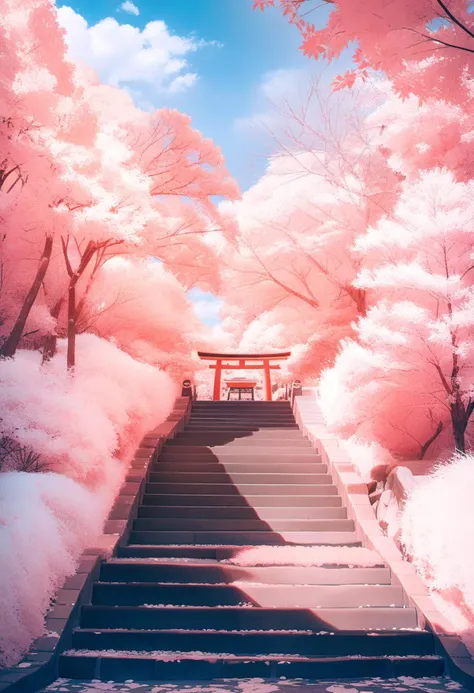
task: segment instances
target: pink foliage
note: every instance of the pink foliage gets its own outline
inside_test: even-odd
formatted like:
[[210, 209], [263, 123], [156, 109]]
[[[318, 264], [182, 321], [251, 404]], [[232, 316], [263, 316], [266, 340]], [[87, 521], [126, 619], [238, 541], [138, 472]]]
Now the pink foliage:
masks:
[[115, 453], [128, 437], [137, 440], [142, 433], [164, 419], [172, 406], [177, 390], [166, 375], [153, 367], [135, 360], [109, 342], [87, 334], [78, 338], [78, 352], [82, 360], [78, 363], [76, 377], [69, 378], [65, 368], [64, 342], [60, 345], [58, 355], [45, 366], [41, 366], [41, 355], [34, 352], [19, 352], [15, 359], [0, 361], [2, 433], [12, 436], [22, 444], [36, 450], [51, 466], [53, 471], [59, 471], [92, 488], [109, 486], [112, 494], [123, 471], [117, 464]]
[[185, 376], [189, 377], [203, 365], [191, 351], [195, 342], [205, 344], [207, 336], [203, 327], [196, 317], [176, 276], [162, 264], [148, 260], [117, 257], [105, 264], [98, 273], [81, 321], [81, 331], [93, 330], [97, 334], [113, 340], [116, 345], [134, 358], [165, 370], [177, 383]]
[[474, 458], [470, 455], [454, 457], [416, 485], [406, 503], [403, 513], [401, 539], [419, 572], [425, 577], [432, 588], [442, 592], [457, 591], [464, 597], [464, 608], [470, 622], [470, 628], [474, 628], [474, 555], [471, 548], [474, 542], [474, 524], [472, 494], [474, 479]]
[[[22, 334], [33, 334], [32, 346], [37, 347], [50, 335], [68, 336], [70, 347], [67, 366], [74, 367], [74, 337], [87, 310], [95, 312], [98, 306], [90, 304], [91, 291], [101, 268], [117, 255], [137, 258], [156, 257], [169, 265], [185, 290], [201, 283], [202, 289], [216, 288], [219, 280], [214, 250], [204, 237], [221, 221], [213, 197], [238, 198], [238, 188], [227, 172], [220, 149], [194, 129], [188, 116], [167, 108], [148, 114], [136, 108], [128, 95], [118, 89], [101, 86], [91, 74], [75, 69], [66, 56], [62, 32], [57, 24], [54, 6], [45, 0], [27, 0], [19, 14], [14, 3], [3, 0], [4, 65], [12, 66], [2, 74], [1, 104], [8, 115], [0, 124], [3, 157], [0, 163], [0, 205], [3, 232], [0, 242], [1, 298], [0, 315], [5, 338], [17, 328], [15, 344], [6, 343], [4, 355], [13, 355]], [[25, 319], [20, 319], [29, 301], [34, 306], [27, 309]], [[134, 315], [131, 302], [128, 317]], [[42, 47], [32, 52], [31, 45]]]
[[[412, 93], [423, 99], [433, 96], [462, 104], [472, 76], [474, 61], [474, 44], [469, 0], [454, 0], [450, 3], [439, 0], [396, 0], [382, 3], [378, 0], [329, 0], [331, 12], [323, 28], [315, 28], [319, 22], [318, 11], [322, 5], [311, 0], [280, 0], [278, 4], [291, 23], [295, 24], [302, 36], [301, 50], [310, 57], [332, 60], [340, 55], [343, 50], [356, 44], [353, 57], [358, 73], [365, 77], [368, 69], [383, 71], [393, 82], [397, 92], [404, 97]], [[352, 85], [356, 74], [351, 70], [336, 81], [336, 88]], [[255, 4], [262, 9], [266, 6], [275, 6], [274, 0], [261, 0]]]
[[72, 380], [65, 368], [65, 345], [61, 344], [58, 354], [46, 366], [41, 366], [41, 355], [34, 352], [19, 351], [14, 359], [0, 361], [0, 381], [1, 435], [10, 435], [27, 448], [39, 453], [49, 467], [49, 473], [39, 474], [8, 473], [1, 476], [0, 544], [3, 568], [0, 579], [0, 593], [4, 603], [0, 618], [0, 634], [9, 634], [2, 657], [5, 663], [13, 662], [28, 644], [31, 638], [40, 634], [45, 609], [66, 576], [74, 572], [78, 556], [100, 531], [117, 490], [124, 478], [131, 455], [145, 433], [164, 420], [172, 407], [177, 390], [167, 375], [147, 364], [138, 362], [110, 343], [93, 335], [81, 335], [78, 341], [79, 364]]
[[397, 189], [399, 182], [377, 149], [366, 148], [354, 135], [330, 145], [328, 150], [289, 151], [270, 160], [266, 174], [238, 202], [222, 204], [223, 211], [231, 223], [237, 221], [236, 238], [222, 250], [224, 287], [223, 296], [229, 296], [230, 308], [223, 308], [223, 317], [232, 317], [233, 323], [230, 327], [242, 348], [262, 349], [265, 345], [284, 349], [291, 343], [298, 355], [291, 368], [294, 375], [317, 373], [333, 361], [339, 341], [352, 333], [351, 322], [366, 311], [366, 293], [353, 285], [363, 257], [352, 249], [356, 237], [364, 231], [369, 220], [375, 222], [383, 209], [378, 197], [383, 196], [385, 208], [395, 199], [389, 187]]
[[81, 551], [93, 542], [100, 530], [107, 508], [107, 503], [104, 498], [64, 475], [51, 473], [37, 474], [11, 472], [2, 474], [0, 489], [0, 558], [3, 567], [0, 579], [0, 664], [8, 666], [18, 660], [33, 638], [39, 636], [43, 630], [44, 615], [50, 605], [51, 600], [67, 575], [73, 574]]
[[336, 430], [347, 435], [356, 434], [368, 440], [375, 440], [393, 452], [408, 458], [425, 454], [424, 446], [438, 430], [456, 426], [457, 409], [469, 419], [471, 392], [473, 281], [471, 251], [474, 211], [474, 189], [472, 183], [456, 183], [448, 171], [434, 170], [422, 175], [419, 181], [405, 186], [392, 218], [384, 218], [357, 241], [356, 246], [365, 252], [367, 267], [360, 272], [356, 284], [377, 291], [380, 299], [356, 325], [357, 340], [344, 341], [333, 369], [324, 372], [321, 383], [321, 403], [327, 420]]

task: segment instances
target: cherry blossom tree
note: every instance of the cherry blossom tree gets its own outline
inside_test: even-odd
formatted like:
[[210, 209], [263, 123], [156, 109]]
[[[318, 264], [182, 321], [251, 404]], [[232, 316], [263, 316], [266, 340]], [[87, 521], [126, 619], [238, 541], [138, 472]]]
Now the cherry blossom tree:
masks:
[[[4, 118], [0, 131], [4, 144], [4, 160], [0, 168], [1, 198], [4, 232], [1, 243], [2, 277], [1, 307], [4, 337], [1, 355], [11, 357], [28, 333], [44, 339], [44, 360], [53, 356], [57, 336], [68, 337], [68, 368], [75, 366], [75, 336], [89, 295], [101, 268], [115, 256], [156, 257], [169, 264], [187, 289], [198, 284], [207, 289], [216, 288], [219, 280], [213, 246], [204, 237], [222, 224], [212, 196], [236, 198], [239, 190], [227, 172], [220, 150], [191, 126], [189, 117], [166, 109], [151, 114], [136, 110], [129, 96], [117, 89], [101, 86], [92, 74], [74, 68], [66, 58], [62, 34], [56, 23], [55, 8], [42, 0], [29, 0], [21, 17], [8, 3], [5, 15], [5, 44], [14, 56], [2, 84], [3, 111], [10, 115]], [[50, 48], [44, 48], [44, 32], [51, 32]], [[12, 273], [12, 267], [22, 268], [22, 272]]]
[[[387, 148], [380, 145], [362, 117], [363, 109], [374, 105], [372, 94], [355, 99], [350, 105], [358, 105], [361, 117], [353, 110], [353, 120], [343, 128], [338, 127], [339, 105], [329, 104], [313, 82], [301, 110], [287, 103], [285, 128], [276, 137], [281, 150], [270, 159], [266, 175], [244, 195], [241, 202], [222, 204], [222, 210], [230, 220], [237, 223], [238, 233], [233, 243], [224, 244], [222, 255], [224, 268], [222, 292], [232, 306], [238, 306], [234, 330], [245, 342], [254, 340], [258, 326], [264, 335], [281, 335], [272, 346], [283, 348], [290, 343], [306, 345], [306, 355], [299, 368], [316, 373], [333, 361], [340, 339], [352, 334], [351, 322], [366, 312], [369, 302], [367, 289], [353, 285], [364, 256], [353, 250], [353, 241], [383, 214], [389, 214], [398, 194], [401, 176], [387, 164]], [[287, 328], [282, 330], [282, 325], [292, 325], [290, 337]], [[311, 108], [312, 100], [317, 104], [316, 115]]]
[[71, 65], [56, 57], [64, 54], [64, 46], [60, 31], [51, 36], [51, 40], [32, 49], [28, 40], [33, 30], [38, 35], [48, 30], [51, 23], [51, 9], [39, 2], [27, 2], [21, 17], [15, 7], [7, 3], [4, 9], [0, 39], [5, 58], [0, 83], [0, 136], [2, 151], [0, 166], [0, 202], [2, 213], [2, 229], [0, 244], [1, 288], [1, 321], [9, 331], [0, 351], [3, 356], [13, 356], [24, 333], [25, 326], [40, 291], [52, 257], [54, 234], [60, 223], [61, 212], [60, 207], [67, 187], [60, 177], [61, 164], [55, 161], [48, 144], [54, 119], [53, 112], [60, 98], [66, 99], [73, 89]]
[[392, 218], [384, 218], [357, 239], [356, 248], [366, 253], [367, 264], [356, 279], [356, 285], [377, 291], [380, 299], [356, 325], [357, 340], [345, 341], [333, 367], [323, 374], [321, 388], [324, 411], [333, 426], [345, 434], [358, 434], [377, 441], [398, 455], [423, 457], [432, 443], [442, 431], [451, 429], [456, 449], [464, 453], [466, 429], [474, 409], [473, 386], [473, 335], [474, 278], [472, 250], [474, 199], [473, 182], [457, 182], [448, 170], [434, 169], [423, 173], [417, 182], [406, 183]]

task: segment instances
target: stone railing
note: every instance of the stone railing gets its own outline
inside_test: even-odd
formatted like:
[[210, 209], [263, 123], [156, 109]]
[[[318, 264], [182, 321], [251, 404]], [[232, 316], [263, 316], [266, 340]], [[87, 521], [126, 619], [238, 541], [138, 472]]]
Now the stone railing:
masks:
[[70, 646], [73, 629], [78, 625], [81, 606], [90, 602], [93, 583], [98, 580], [102, 561], [115, 555], [118, 548], [127, 543], [138, 508], [143, 496], [151, 462], [158, 456], [164, 443], [182, 429], [189, 418], [192, 401], [188, 396], [176, 398], [173, 409], [166, 420], [145, 436], [136, 451], [123, 484], [105, 523], [103, 531], [91, 547], [86, 548], [79, 559], [75, 574], [67, 578], [56, 596], [54, 604], [45, 619], [44, 634], [33, 641], [28, 652], [18, 664], [0, 671], [0, 693], [32, 693], [50, 684], [57, 676], [59, 654]]
[[[304, 396], [294, 397], [293, 408], [296, 420], [302, 431], [318, 449], [348, 510], [348, 517], [354, 520], [357, 536], [363, 546], [377, 551], [391, 571], [393, 577], [403, 588], [411, 606], [417, 609], [420, 628], [427, 627], [435, 633], [438, 653], [445, 658], [447, 673], [467, 687], [474, 691], [474, 660], [451, 624], [438, 610], [425, 585], [412, 564], [406, 561], [392, 537], [384, 533], [377, 519], [369, 499], [368, 488], [351, 462], [347, 452], [343, 449], [336, 437], [328, 432], [314, 392], [310, 390], [304, 390]], [[392, 479], [392, 489], [397, 488], [396, 480], [400, 473], [394, 473]]]

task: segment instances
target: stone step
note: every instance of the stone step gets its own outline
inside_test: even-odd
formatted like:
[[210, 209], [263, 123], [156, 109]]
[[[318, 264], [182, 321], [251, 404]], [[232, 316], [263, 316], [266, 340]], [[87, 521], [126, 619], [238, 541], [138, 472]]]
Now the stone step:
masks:
[[267, 434], [267, 437], [277, 434], [282, 437], [298, 437], [303, 435], [302, 431], [293, 420], [276, 421], [275, 419], [268, 421], [253, 420], [249, 421], [231, 420], [221, 420], [211, 419], [204, 421], [195, 421], [191, 419], [183, 429], [182, 433], [203, 432], [207, 432], [212, 431], [225, 433], [226, 432], [234, 432], [243, 435], [252, 435]]
[[169, 460], [164, 460], [160, 457], [157, 462], [152, 463], [151, 467], [151, 471], [156, 472], [184, 472], [188, 473], [197, 472], [201, 473], [206, 472], [226, 472], [230, 474], [238, 472], [245, 473], [262, 473], [269, 472], [278, 474], [328, 474], [328, 468], [326, 464], [312, 461], [307, 463], [295, 462], [290, 462], [282, 463], [272, 462], [271, 458], [264, 462], [255, 462], [251, 463], [243, 462], [232, 462], [220, 461], [210, 462], [192, 461], [187, 458], [185, 462], [179, 459]]
[[337, 532], [300, 532], [282, 531], [278, 532], [266, 531], [206, 531], [138, 531], [132, 530], [129, 542], [136, 544], [199, 544], [222, 545], [226, 544], [245, 545], [284, 545], [288, 544], [305, 545], [324, 545], [359, 546], [360, 542], [354, 532], [347, 531]]
[[145, 518], [141, 517], [133, 521], [133, 530], [137, 532], [144, 531], [164, 531], [209, 532], [217, 531], [238, 532], [354, 532], [354, 520], [325, 518], [317, 519], [275, 519], [267, 522], [254, 516], [254, 519], [192, 518], [175, 517], [171, 518]]
[[286, 447], [291, 449], [308, 448], [312, 448], [310, 441], [302, 436], [294, 439], [290, 438], [273, 437], [263, 438], [256, 440], [251, 437], [240, 437], [236, 434], [230, 434], [225, 438], [219, 433], [208, 437], [204, 440], [202, 434], [194, 435], [188, 438], [174, 438], [167, 441], [165, 447], [182, 447], [203, 448], [210, 447], [214, 448], [219, 447], [230, 447], [245, 446], [249, 448]]
[[[341, 566], [333, 567], [279, 565], [259, 566], [239, 566], [228, 563], [210, 563], [166, 561], [141, 560], [136, 562], [116, 559], [102, 563], [100, 577], [101, 582], [149, 583], [166, 582], [217, 584], [228, 584], [236, 581], [253, 583], [299, 585], [314, 585], [315, 591], [322, 585], [390, 585], [390, 571], [386, 566], [366, 567], [353, 567]], [[213, 550], [223, 553], [225, 546]]]
[[101, 611], [101, 605], [115, 606], [167, 605], [188, 606], [238, 606], [242, 604], [251, 604], [255, 607], [308, 609], [315, 608], [357, 608], [361, 605], [375, 607], [404, 606], [404, 595], [401, 587], [382, 585], [336, 585], [253, 584], [245, 587], [245, 583], [231, 584], [214, 584], [184, 583], [170, 584], [166, 583], [146, 584], [111, 583], [97, 582], [93, 588], [93, 606], [83, 606], [81, 624], [85, 627], [102, 626], [103, 623], [111, 623], [107, 609]]
[[294, 498], [301, 495], [337, 495], [337, 487], [332, 484], [314, 484], [310, 486], [296, 483], [278, 484], [258, 484], [232, 483], [230, 479], [227, 483], [192, 483], [180, 482], [174, 483], [150, 482], [146, 483], [146, 494], [175, 494], [215, 495], [223, 497], [232, 496], [240, 496], [267, 495], [271, 496], [280, 495]]
[[192, 414], [189, 418], [187, 424], [191, 423], [198, 424], [207, 424], [216, 422], [223, 423], [227, 423], [231, 426], [236, 423], [242, 424], [247, 422], [252, 429], [261, 422], [266, 423], [278, 424], [279, 422], [288, 423], [297, 423], [293, 414], [259, 414], [255, 412], [250, 412], [244, 416], [237, 414]]
[[167, 505], [192, 506], [220, 506], [224, 505], [228, 507], [251, 507], [255, 509], [262, 508], [277, 508], [316, 507], [340, 507], [342, 503], [342, 498], [335, 493], [331, 495], [320, 494], [316, 495], [308, 495], [309, 488], [307, 494], [295, 496], [246, 494], [244, 498], [242, 495], [227, 495], [223, 497], [217, 494], [204, 493], [200, 495], [185, 493], [176, 493], [170, 494], [158, 493], [148, 490], [142, 501], [142, 505], [156, 505], [163, 506]]
[[239, 521], [260, 519], [268, 521], [277, 520], [305, 520], [328, 519], [345, 519], [348, 511], [343, 507], [311, 507], [281, 508], [262, 508], [258, 509], [248, 506], [244, 507], [212, 506], [177, 506], [143, 505], [138, 508], [138, 518], [196, 518], [211, 519], [217, 521], [234, 519]]
[[200, 428], [199, 431], [193, 432], [187, 437], [177, 437], [167, 441], [166, 445], [196, 445], [199, 447], [233, 446], [240, 445], [262, 447], [269, 445], [276, 447], [283, 445], [286, 447], [293, 448], [297, 451], [302, 447], [312, 447], [309, 441], [298, 431], [298, 437], [290, 438], [286, 438], [281, 432], [277, 435], [273, 436], [264, 436], [256, 437], [251, 433], [230, 432], [225, 435], [219, 431], [211, 431], [203, 432]]
[[[380, 651], [376, 636], [369, 636], [368, 640], [362, 639], [360, 633], [350, 634], [343, 631], [338, 639], [334, 636], [314, 633], [248, 632], [231, 632], [223, 630], [211, 632], [197, 628], [180, 630], [171, 628], [158, 630], [79, 629], [75, 630], [72, 636], [72, 647], [77, 649], [106, 650], [110, 649], [125, 650], [148, 650], [153, 651], [166, 650], [177, 651], [196, 650], [196, 646], [202, 651], [218, 653], [223, 651], [238, 655], [264, 655], [276, 652], [298, 655], [347, 655], [355, 653], [360, 654], [385, 655], [386, 651]], [[432, 640], [428, 637], [424, 638], [425, 633], [420, 633], [418, 638], [414, 637], [410, 644], [412, 648], [411, 654], [432, 654]], [[357, 609], [359, 622], [370, 622], [363, 611]], [[179, 621], [168, 614], [155, 614], [155, 618], [160, 616], [165, 622], [169, 619]], [[326, 620], [323, 632], [331, 631], [331, 627]], [[371, 622], [380, 623], [385, 620], [380, 615]], [[219, 614], [223, 609], [208, 610], [210, 614]], [[332, 618], [333, 610], [328, 610], [327, 618]], [[176, 614], [179, 610], [169, 609], [172, 613]], [[199, 610], [201, 617], [204, 610]], [[371, 610], [375, 612], [384, 610]]]
[[[220, 607], [169, 606], [148, 608], [139, 606], [127, 607], [104, 607], [95, 612], [91, 623], [81, 621], [81, 629], [136, 629], [137, 638], [141, 636], [140, 630], [152, 631], [189, 630], [249, 631], [254, 630], [273, 635], [272, 631], [312, 631], [317, 634], [321, 631], [350, 630], [386, 630], [417, 627], [417, 609], [408, 607], [321, 608], [313, 609], [224, 606]], [[294, 653], [309, 654], [295, 647]], [[145, 640], [136, 647], [143, 647]], [[123, 646], [118, 641], [116, 647]]]
[[305, 484], [309, 486], [318, 485], [332, 485], [332, 478], [331, 474], [313, 473], [306, 474], [294, 472], [290, 473], [276, 473], [272, 471], [258, 473], [221, 471], [215, 472], [208, 472], [168, 471], [160, 470], [150, 472], [149, 483], [165, 483], [180, 484], [184, 483], [203, 484], [223, 484], [246, 485], [251, 484], [276, 485]]
[[209, 425], [204, 428], [192, 429], [187, 427], [182, 431], [176, 434], [174, 440], [186, 440], [192, 438], [200, 437], [208, 439], [222, 436], [223, 438], [230, 434], [239, 437], [248, 437], [255, 442], [262, 439], [278, 439], [282, 438], [294, 440], [304, 439], [303, 433], [299, 429], [277, 428], [264, 428], [260, 429], [256, 428], [240, 429], [236, 429], [231, 426], [225, 429], [217, 428], [211, 429]]
[[179, 448], [171, 446], [162, 449], [158, 462], [173, 462], [177, 460], [183, 463], [188, 464], [207, 462], [227, 464], [231, 462], [236, 463], [254, 464], [258, 463], [271, 465], [279, 463], [289, 464], [302, 463], [312, 463], [321, 462], [321, 455], [313, 448], [299, 448], [295, 451], [290, 449], [272, 448], [271, 452], [261, 451], [257, 452], [243, 447], [237, 448], [223, 447], [210, 449], [205, 446], [200, 448], [199, 452], [190, 453], [189, 448]]
[[274, 420], [255, 422], [257, 421], [234, 420], [230, 422], [223, 421], [219, 422], [213, 419], [208, 422], [198, 422], [191, 420], [186, 426], [186, 431], [216, 430], [223, 431], [227, 430], [238, 431], [257, 431], [263, 429], [271, 431], [279, 430], [281, 434], [283, 429], [296, 432], [301, 434], [301, 431], [295, 422], [290, 420], [278, 422]]
[[[441, 657], [431, 656], [421, 659], [419, 655], [354, 656], [318, 657], [271, 656], [265, 657], [213, 655], [205, 653], [201, 655], [165, 652], [161, 654], [143, 652], [130, 654], [85, 652], [71, 650], [69, 654], [62, 654], [59, 659], [59, 676], [63, 678], [89, 679], [120, 682], [132, 680], [139, 681], [203, 681], [229, 679], [259, 679], [300, 678], [316, 681], [324, 679], [344, 679], [412, 677], [440, 677], [444, 671], [444, 661]], [[384, 651], [391, 652], [387, 642], [383, 642]], [[346, 649], [350, 653], [350, 640]], [[390, 633], [379, 637], [391, 637]], [[407, 647], [412, 644], [408, 640]]]
[[224, 446], [205, 446], [179, 445], [168, 441], [160, 455], [168, 456], [171, 452], [183, 458], [189, 456], [206, 455], [211, 459], [220, 459], [221, 455], [227, 456], [228, 454], [235, 455], [239, 455], [241, 459], [246, 456], [249, 462], [256, 456], [268, 455], [273, 457], [280, 456], [284, 456], [288, 458], [306, 456], [312, 458], [318, 457], [316, 450], [309, 445], [294, 447], [293, 446], [269, 445], [260, 444], [256, 446], [239, 445], [237, 441], [233, 444], [228, 444]]
[[[163, 545], [148, 545], [144, 544], [140, 545], [129, 544], [128, 546], [122, 546], [117, 549], [117, 555], [128, 560], [139, 557], [141, 565], [149, 559], [154, 565], [169, 561], [174, 565], [188, 565], [196, 560], [198, 566], [219, 564], [225, 567], [227, 563], [218, 562], [238, 557], [250, 550], [255, 549], [255, 545], [250, 546], [240, 545], [176, 545], [171, 544]], [[384, 579], [384, 574], [379, 575], [372, 572], [364, 575], [363, 584], [376, 583], [386, 584], [390, 583], [390, 577]], [[354, 582], [358, 584], [359, 572], [346, 574], [346, 582], [350, 583]], [[244, 572], [239, 572], [239, 580], [248, 573], [247, 567]], [[344, 570], [339, 565], [337, 569]], [[285, 571], [289, 566], [285, 565]], [[271, 567], [283, 567], [277, 565]], [[282, 582], [282, 578], [276, 581]], [[179, 582], [182, 580], [173, 580]]]

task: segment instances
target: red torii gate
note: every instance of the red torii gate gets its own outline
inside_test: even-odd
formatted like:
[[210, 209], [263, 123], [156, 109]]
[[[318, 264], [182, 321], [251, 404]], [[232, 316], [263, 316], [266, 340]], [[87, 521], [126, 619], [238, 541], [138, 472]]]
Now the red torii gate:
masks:
[[[288, 359], [291, 355], [291, 351], [271, 354], [226, 354], [202, 352], [197, 352], [200, 359], [207, 361], [215, 361], [216, 363], [209, 366], [209, 368], [214, 369], [215, 373], [213, 395], [213, 401], [220, 400], [222, 370], [264, 370], [265, 388], [265, 400], [272, 401], [271, 378], [270, 370], [281, 369], [279, 364], [270, 365], [270, 361], [282, 361]], [[263, 363], [255, 363], [259, 361]]]

